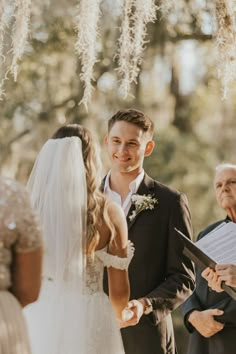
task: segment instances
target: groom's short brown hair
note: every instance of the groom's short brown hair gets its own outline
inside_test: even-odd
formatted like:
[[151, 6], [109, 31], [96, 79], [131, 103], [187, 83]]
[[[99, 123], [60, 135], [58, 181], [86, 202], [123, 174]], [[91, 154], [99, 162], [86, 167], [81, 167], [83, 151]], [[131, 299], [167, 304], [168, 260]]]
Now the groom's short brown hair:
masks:
[[136, 125], [140, 128], [146, 133], [152, 137], [154, 128], [154, 124], [150, 118], [148, 117], [142, 112], [138, 110], [130, 108], [131, 109], [124, 109], [120, 110], [111, 117], [108, 122], [108, 131], [109, 133], [114, 124], [118, 121], [123, 121]]

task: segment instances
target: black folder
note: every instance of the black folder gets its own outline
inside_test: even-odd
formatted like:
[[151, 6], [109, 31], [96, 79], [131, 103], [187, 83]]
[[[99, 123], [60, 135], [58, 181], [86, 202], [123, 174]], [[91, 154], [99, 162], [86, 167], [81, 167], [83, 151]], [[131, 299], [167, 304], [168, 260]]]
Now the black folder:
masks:
[[[184, 246], [183, 253], [189, 258], [202, 270], [203, 270], [208, 267], [212, 268], [214, 270], [217, 263], [199, 248], [185, 235], [179, 230], [176, 228], [174, 228], [175, 230], [178, 234]], [[225, 282], [222, 282], [221, 286], [224, 291], [229, 295], [235, 300], [236, 300], [236, 288], [230, 286], [225, 284]]]

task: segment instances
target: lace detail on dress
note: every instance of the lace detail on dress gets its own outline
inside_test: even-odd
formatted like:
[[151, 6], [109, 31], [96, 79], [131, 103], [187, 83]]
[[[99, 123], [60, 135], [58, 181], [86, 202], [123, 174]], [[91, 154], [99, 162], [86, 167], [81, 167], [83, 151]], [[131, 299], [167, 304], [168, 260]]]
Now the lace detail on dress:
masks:
[[0, 289], [7, 289], [11, 286], [10, 273], [10, 269], [12, 258], [12, 253], [13, 247], [16, 252], [27, 252], [41, 247], [42, 241], [35, 215], [32, 210], [29, 199], [29, 196], [25, 188], [19, 183], [8, 178], [0, 177]]
[[94, 260], [93, 258], [88, 256], [87, 259], [86, 275], [86, 279], [85, 294], [93, 294], [101, 292], [103, 292], [103, 273], [104, 267], [103, 263], [97, 256], [97, 251], [96, 251], [94, 256]]
[[123, 270], [128, 269], [129, 264], [134, 254], [134, 249], [133, 245], [129, 240], [128, 245], [128, 255], [125, 259], [114, 255], [108, 254], [106, 247], [102, 249], [95, 252], [94, 259], [90, 257], [87, 258], [86, 279], [85, 294], [93, 294], [103, 292], [103, 273], [104, 267], [112, 267]]
[[134, 254], [134, 247], [132, 242], [128, 241], [128, 254], [126, 258], [122, 258], [114, 255], [109, 254], [105, 249], [97, 251], [96, 253], [99, 258], [99, 259], [103, 261], [104, 266], [109, 267], [111, 267], [122, 270], [127, 270], [132, 259]]

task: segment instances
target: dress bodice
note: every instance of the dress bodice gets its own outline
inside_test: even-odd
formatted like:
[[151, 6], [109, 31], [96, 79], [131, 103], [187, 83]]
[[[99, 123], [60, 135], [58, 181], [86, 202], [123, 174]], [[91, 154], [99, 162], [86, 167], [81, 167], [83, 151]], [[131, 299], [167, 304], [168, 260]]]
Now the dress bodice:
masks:
[[128, 244], [128, 254], [126, 258], [122, 258], [114, 255], [109, 254], [107, 251], [107, 247], [96, 251], [94, 257], [87, 257], [86, 280], [86, 286], [85, 290], [86, 294], [91, 294], [101, 292], [103, 292], [103, 273], [104, 267], [111, 267], [123, 270], [128, 269], [129, 264], [133, 256], [134, 252], [133, 244], [130, 241]]
[[35, 215], [31, 207], [28, 194], [24, 187], [17, 182], [7, 178], [0, 177], [0, 290], [8, 289], [11, 285], [11, 277], [10, 270], [12, 262], [12, 256], [13, 252], [27, 252], [32, 251], [41, 246], [41, 235]]

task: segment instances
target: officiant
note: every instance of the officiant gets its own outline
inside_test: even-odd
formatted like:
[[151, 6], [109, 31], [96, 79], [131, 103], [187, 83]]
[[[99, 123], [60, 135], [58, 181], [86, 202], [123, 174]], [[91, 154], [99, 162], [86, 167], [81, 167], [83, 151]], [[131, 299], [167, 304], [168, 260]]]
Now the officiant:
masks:
[[[187, 354], [235, 354], [236, 320], [236, 301], [232, 299], [229, 295], [224, 292], [218, 293], [212, 290], [209, 286], [206, 280], [202, 277], [200, 269], [196, 269], [196, 290], [186, 301], [182, 306], [184, 318], [184, 323], [190, 334]], [[223, 222], [236, 222], [236, 165], [230, 164], [222, 164], [217, 166], [214, 181], [214, 186], [217, 203], [227, 214], [225, 219], [216, 222], [212, 224], [199, 234], [198, 240], [205, 236]], [[205, 270], [206, 273], [210, 270]]]

